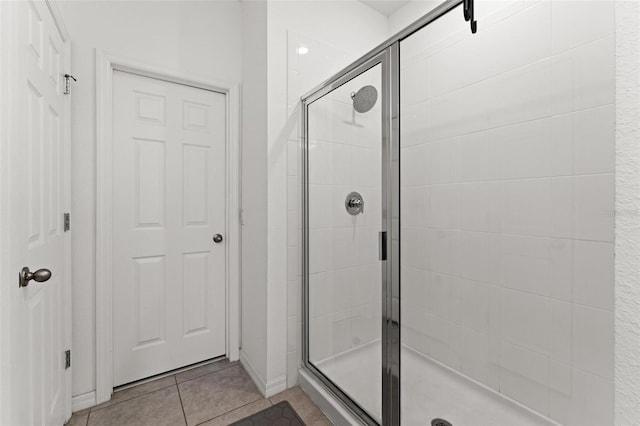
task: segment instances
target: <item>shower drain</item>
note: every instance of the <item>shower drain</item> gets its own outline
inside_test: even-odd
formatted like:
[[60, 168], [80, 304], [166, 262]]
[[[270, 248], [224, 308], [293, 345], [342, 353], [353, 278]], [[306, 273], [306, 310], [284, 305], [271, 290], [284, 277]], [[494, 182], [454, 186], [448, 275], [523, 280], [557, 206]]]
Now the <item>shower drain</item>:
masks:
[[440, 418], [436, 418], [431, 421], [431, 426], [452, 426], [452, 424], [446, 420]]

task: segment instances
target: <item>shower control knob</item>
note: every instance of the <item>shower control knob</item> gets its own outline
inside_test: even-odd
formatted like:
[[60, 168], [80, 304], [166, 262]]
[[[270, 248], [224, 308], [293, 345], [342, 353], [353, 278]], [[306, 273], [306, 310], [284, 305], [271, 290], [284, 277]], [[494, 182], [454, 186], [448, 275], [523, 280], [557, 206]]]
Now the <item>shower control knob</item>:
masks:
[[215, 234], [213, 237], [213, 242], [215, 243], [219, 243], [223, 241], [223, 236], [220, 234]]
[[364, 201], [362, 197], [359, 193], [355, 192], [350, 192], [352, 193], [348, 194], [345, 200], [345, 207], [347, 211], [350, 215], [357, 215], [364, 212]]
[[348, 204], [350, 208], [357, 209], [361, 209], [359, 208], [363, 207], [363, 201], [359, 199], [354, 198], [354, 199], [349, 200]]

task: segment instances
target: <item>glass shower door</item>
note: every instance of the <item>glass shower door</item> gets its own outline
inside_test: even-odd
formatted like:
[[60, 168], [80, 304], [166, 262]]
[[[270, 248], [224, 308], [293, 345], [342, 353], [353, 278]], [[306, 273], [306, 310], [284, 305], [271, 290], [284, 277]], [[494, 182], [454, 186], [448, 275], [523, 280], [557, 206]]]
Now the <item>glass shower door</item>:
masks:
[[382, 117], [382, 64], [378, 62], [329, 88], [314, 99], [308, 100], [307, 110], [306, 225], [306, 281], [307, 366], [328, 386], [346, 400], [355, 411], [381, 423], [382, 321], [382, 263], [379, 259], [379, 233], [382, 229]]

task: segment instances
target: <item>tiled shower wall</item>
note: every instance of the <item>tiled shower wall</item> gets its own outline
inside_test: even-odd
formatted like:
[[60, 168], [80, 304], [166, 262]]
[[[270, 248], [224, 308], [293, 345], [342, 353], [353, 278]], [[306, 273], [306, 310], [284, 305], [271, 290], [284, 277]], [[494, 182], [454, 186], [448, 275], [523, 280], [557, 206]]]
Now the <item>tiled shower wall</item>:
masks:
[[614, 323], [613, 228], [614, 190], [614, 3], [554, 1], [502, 2], [480, 20], [478, 33], [473, 36], [455, 13], [436, 22], [402, 43], [401, 165], [402, 259], [402, 339], [405, 346], [527, 406], [559, 422], [569, 424], [610, 424], [613, 420]]
[[[300, 97], [348, 64], [352, 58], [347, 53], [320, 41], [289, 30], [287, 55], [288, 65], [287, 80], [288, 116], [298, 120], [290, 129], [287, 152], [288, 161], [288, 317], [287, 381], [289, 386], [296, 384], [298, 367], [301, 359], [301, 261], [301, 178], [300, 150]], [[339, 314], [346, 314], [353, 308], [347, 292], [344, 299], [337, 302], [335, 312], [327, 305], [334, 302], [333, 298], [318, 299], [313, 306], [316, 330], [325, 336], [326, 348], [313, 347], [318, 353], [328, 356], [333, 353], [333, 319], [339, 322]], [[329, 164], [326, 174], [318, 172], [314, 180], [315, 187], [325, 187], [325, 197], [333, 198], [332, 184]], [[331, 227], [333, 210], [318, 210], [314, 216], [316, 225], [316, 233], [322, 228], [328, 231]], [[320, 115], [320, 120], [326, 124], [327, 114], [331, 111], [344, 110], [347, 104], [331, 99], [317, 110]], [[342, 348], [347, 340], [352, 341], [350, 323], [351, 317], [346, 315], [343, 319], [343, 330], [349, 330], [348, 335], [342, 335], [335, 347]], [[317, 290], [319, 285], [327, 286], [326, 269], [327, 262], [318, 268], [323, 270], [321, 275], [317, 269], [312, 284]], [[323, 125], [324, 135], [318, 135], [324, 140], [344, 139], [338, 133], [330, 132]], [[334, 147], [333, 143], [324, 147], [320, 147], [320, 139], [315, 139], [314, 144], [327, 153], [329, 149]], [[336, 143], [337, 149], [347, 147]], [[349, 327], [345, 328], [345, 321]]]
[[[379, 66], [357, 77], [309, 106], [309, 241], [310, 361], [317, 362], [380, 339], [381, 295], [381, 267], [378, 257], [378, 233], [381, 228], [381, 102], [377, 102], [373, 109], [363, 114], [355, 112], [352, 105], [351, 94], [367, 84], [380, 88], [381, 70]], [[360, 192], [364, 201], [364, 212], [352, 217], [345, 209], [345, 197], [353, 191]]]

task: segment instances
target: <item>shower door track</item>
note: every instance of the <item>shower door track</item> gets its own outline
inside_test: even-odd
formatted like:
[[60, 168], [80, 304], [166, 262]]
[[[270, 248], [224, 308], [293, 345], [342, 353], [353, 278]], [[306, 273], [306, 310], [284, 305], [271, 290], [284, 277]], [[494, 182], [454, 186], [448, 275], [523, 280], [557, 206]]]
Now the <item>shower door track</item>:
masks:
[[386, 232], [386, 259], [382, 261], [382, 369], [381, 373], [382, 387], [382, 426], [400, 426], [400, 420], [400, 250], [400, 54], [400, 42], [444, 15], [461, 5], [465, 4], [465, 19], [467, 18], [466, 7], [474, 0], [447, 0], [309, 92], [301, 98], [302, 108], [302, 252], [302, 353], [303, 367], [324, 385], [325, 389], [366, 425], [378, 425], [377, 421], [310, 362], [309, 357], [309, 186], [308, 166], [309, 154], [308, 107], [315, 101], [354, 78], [379, 64], [382, 66], [382, 213], [382, 232]]

